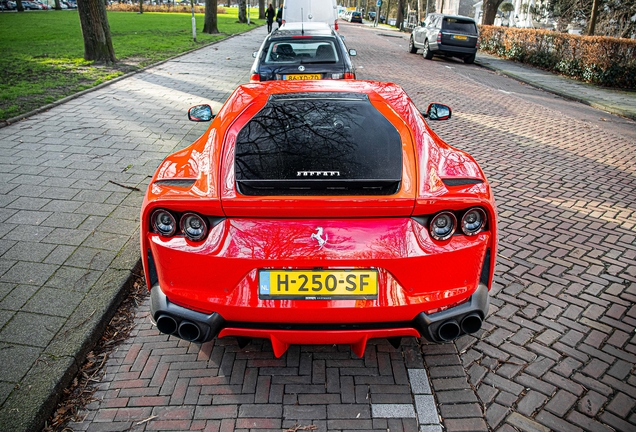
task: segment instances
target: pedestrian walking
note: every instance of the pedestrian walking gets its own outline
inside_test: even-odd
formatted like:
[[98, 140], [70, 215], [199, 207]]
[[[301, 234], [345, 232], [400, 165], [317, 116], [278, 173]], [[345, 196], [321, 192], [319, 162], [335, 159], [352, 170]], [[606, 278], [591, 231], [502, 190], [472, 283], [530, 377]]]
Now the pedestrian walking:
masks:
[[278, 9], [276, 17], [277, 25], [278, 23], [278, 28], [280, 28], [282, 24], [283, 8], [283, 3], [281, 3]]
[[274, 19], [276, 15], [276, 11], [274, 9], [272, 4], [270, 3], [267, 10], [265, 14], [266, 15], [266, 19], [268, 31], [268, 33], [271, 33]]

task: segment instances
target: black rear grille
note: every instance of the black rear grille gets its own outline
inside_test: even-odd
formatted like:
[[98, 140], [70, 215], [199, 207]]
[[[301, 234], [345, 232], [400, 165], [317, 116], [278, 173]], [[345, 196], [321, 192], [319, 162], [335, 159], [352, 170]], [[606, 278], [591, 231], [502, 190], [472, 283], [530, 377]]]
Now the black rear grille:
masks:
[[399, 190], [400, 184], [400, 180], [291, 180], [287, 181], [281, 180], [241, 180], [237, 182], [237, 189], [242, 195], [255, 196], [272, 195], [283, 196], [290, 195], [329, 196], [352, 195], [393, 195]]

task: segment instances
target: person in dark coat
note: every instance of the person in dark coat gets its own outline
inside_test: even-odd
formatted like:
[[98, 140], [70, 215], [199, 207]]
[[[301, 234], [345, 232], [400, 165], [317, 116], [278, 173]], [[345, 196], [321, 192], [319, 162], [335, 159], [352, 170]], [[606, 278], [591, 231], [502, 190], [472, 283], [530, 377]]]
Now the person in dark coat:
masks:
[[281, 3], [279, 7], [277, 12], [276, 19], [278, 26], [279, 29], [282, 24], [283, 8], [283, 3]]
[[272, 29], [273, 22], [276, 15], [276, 12], [271, 3], [270, 3], [265, 13], [268, 31], [268, 33], [271, 33]]

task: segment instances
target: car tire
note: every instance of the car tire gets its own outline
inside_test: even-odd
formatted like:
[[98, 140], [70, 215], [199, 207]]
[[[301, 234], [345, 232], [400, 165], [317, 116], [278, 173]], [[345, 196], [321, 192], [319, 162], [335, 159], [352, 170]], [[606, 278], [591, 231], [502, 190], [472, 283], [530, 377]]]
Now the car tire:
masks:
[[465, 64], [473, 64], [475, 60], [476, 56], [477, 55], [473, 54], [471, 55], [465, 56], [463, 60]]
[[413, 37], [411, 36], [409, 40], [409, 48], [408, 46], [409, 53], [414, 54], [417, 52], [417, 47], [415, 47]]
[[430, 60], [433, 58], [433, 54], [430, 49], [429, 46], [428, 40], [427, 39], [424, 43], [423, 51], [423, 55], [425, 59]]

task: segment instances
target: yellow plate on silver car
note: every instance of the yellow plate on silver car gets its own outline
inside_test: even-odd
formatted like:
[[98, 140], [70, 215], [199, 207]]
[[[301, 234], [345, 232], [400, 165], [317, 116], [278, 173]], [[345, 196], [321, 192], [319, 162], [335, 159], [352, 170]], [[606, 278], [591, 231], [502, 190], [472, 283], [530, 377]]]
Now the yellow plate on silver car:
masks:
[[289, 74], [291, 75], [286, 75], [285, 78], [287, 80], [320, 80], [322, 75], [318, 74]]
[[259, 270], [259, 293], [261, 298], [316, 299], [343, 298], [372, 299], [377, 298], [378, 290], [378, 271], [374, 269], [353, 269], [349, 270]]

